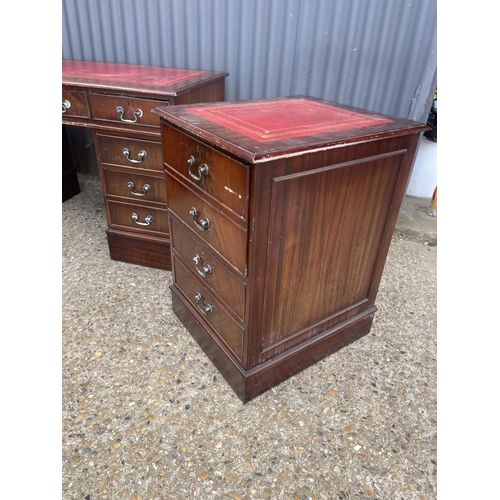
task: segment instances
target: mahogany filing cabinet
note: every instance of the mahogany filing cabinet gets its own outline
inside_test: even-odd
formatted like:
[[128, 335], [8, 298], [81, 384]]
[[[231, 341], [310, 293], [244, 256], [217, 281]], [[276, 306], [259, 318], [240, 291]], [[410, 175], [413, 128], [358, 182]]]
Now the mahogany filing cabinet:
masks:
[[392, 117], [304, 96], [155, 108], [160, 117], [174, 283], [171, 287], [173, 310], [244, 403], [369, 332], [376, 311], [375, 300], [396, 220], [421, 133], [427, 129], [425, 124]]
[[108, 224], [107, 235], [110, 257], [114, 260], [170, 270], [171, 263], [165, 191], [165, 176], [162, 159], [159, 118], [152, 111], [156, 106], [217, 101], [224, 100], [225, 82], [228, 73], [220, 72], [89, 61], [62, 60], [62, 124], [92, 128]]

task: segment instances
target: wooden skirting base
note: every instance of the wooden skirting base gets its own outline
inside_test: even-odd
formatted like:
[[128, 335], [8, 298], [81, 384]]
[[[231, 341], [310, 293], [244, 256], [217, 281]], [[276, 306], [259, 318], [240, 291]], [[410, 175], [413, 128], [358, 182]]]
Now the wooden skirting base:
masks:
[[196, 311], [177, 289], [174, 284], [171, 288], [173, 311], [188, 330], [241, 400], [245, 403], [294, 375], [361, 337], [369, 333], [377, 307], [372, 306], [365, 311], [353, 317], [272, 359], [249, 370], [244, 370], [212, 332], [209, 326], [199, 319]]
[[171, 271], [170, 238], [156, 238], [142, 235], [140, 236], [108, 228], [106, 231], [110, 255], [112, 260], [120, 261], [143, 266], [163, 269]]

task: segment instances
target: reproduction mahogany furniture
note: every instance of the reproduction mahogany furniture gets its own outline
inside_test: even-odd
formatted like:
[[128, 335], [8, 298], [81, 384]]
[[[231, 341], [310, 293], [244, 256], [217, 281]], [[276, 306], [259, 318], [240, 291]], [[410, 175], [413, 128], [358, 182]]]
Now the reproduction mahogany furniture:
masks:
[[[229, 73], [111, 63], [70, 60], [62, 60], [62, 124], [92, 128], [108, 224], [107, 234], [110, 257], [114, 260], [171, 270], [171, 264], [165, 193], [165, 176], [163, 168], [159, 119], [152, 111], [156, 106], [216, 101], [224, 100], [225, 80]], [[62, 181], [75, 189], [70, 195], [80, 192], [74, 185], [76, 174], [70, 171], [71, 179]]]
[[167, 179], [167, 203], [172, 249], [173, 284], [171, 290], [174, 311], [241, 399], [243, 403], [369, 332], [376, 310], [375, 299], [403, 195], [421, 133], [427, 125], [304, 96], [282, 98], [155, 108], [161, 119], [163, 154]]

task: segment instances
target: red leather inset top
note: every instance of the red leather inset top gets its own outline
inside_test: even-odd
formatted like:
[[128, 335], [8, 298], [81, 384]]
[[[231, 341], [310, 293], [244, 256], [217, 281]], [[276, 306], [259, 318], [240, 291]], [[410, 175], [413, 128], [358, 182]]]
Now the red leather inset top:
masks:
[[374, 115], [359, 113], [342, 108], [324, 104], [301, 98], [295, 99], [250, 103], [235, 103], [226, 105], [210, 106], [189, 109], [188, 111], [260, 142], [264, 142], [357, 128], [391, 122], [391, 120]]
[[191, 70], [149, 66], [141, 66], [116, 63], [96, 62], [69, 60], [62, 60], [62, 67], [63, 77], [68, 78], [88, 79], [115, 82], [124, 82], [132, 84], [162, 86], [169, 85], [206, 73], [200, 70]]

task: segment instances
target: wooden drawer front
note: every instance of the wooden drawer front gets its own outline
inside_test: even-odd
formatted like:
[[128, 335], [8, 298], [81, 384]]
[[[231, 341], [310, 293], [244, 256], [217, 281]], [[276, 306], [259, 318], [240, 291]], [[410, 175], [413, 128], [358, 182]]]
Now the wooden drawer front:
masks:
[[215, 290], [220, 297], [230, 306], [238, 317], [243, 321], [244, 315], [245, 285], [230, 271], [223, 265], [219, 259], [193, 237], [191, 232], [182, 227], [176, 219], [170, 218], [171, 243], [173, 247], [178, 254], [178, 258], [182, 259], [185, 266], [198, 275], [200, 280]]
[[106, 191], [107, 195], [123, 197], [135, 201], [154, 202], [166, 204], [166, 192], [165, 181], [163, 177], [156, 177], [126, 172], [107, 170], [109, 169], [103, 169], [106, 187]]
[[[130, 97], [91, 93], [90, 98], [91, 106], [94, 119], [135, 126], [146, 126], [159, 128], [159, 118], [151, 111], [156, 107], [162, 105], [168, 105], [168, 102]], [[121, 116], [118, 107], [123, 110]]]
[[63, 117], [67, 116], [85, 118], [90, 118], [90, 113], [86, 93], [83, 91], [78, 91], [62, 90], [62, 111]]
[[[125, 203], [116, 202], [111, 200], [107, 200], [110, 220], [108, 224], [112, 227], [121, 226], [129, 227], [139, 231], [147, 231], [168, 234], [168, 227], [167, 214], [166, 210]], [[137, 218], [132, 217], [132, 214], [136, 214]]]
[[[199, 237], [216, 251], [242, 274], [246, 277], [246, 243], [247, 235], [246, 231], [226, 216], [222, 212], [206, 202], [189, 189], [167, 174], [167, 196], [169, 209], [189, 226]], [[208, 219], [209, 227], [205, 230], [200, 229], [196, 224], [202, 225]], [[193, 208], [196, 213], [192, 214]]]
[[199, 314], [200, 317], [211, 325], [218, 335], [241, 361], [242, 356], [244, 330], [240, 324], [231, 316], [217, 300], [212, 293], [197, 280], [183, 265], [179, 260], [173, 257], [173, 268], [176, 286], [181, 290]]
[[163, 172], [163, 161], [162, 156], [161, 143], [139, 139], [125, 138], [99, 134], [98, 132], [97, 136], [100, 159], [102, 164], [123, 166], [138, 169], [153, 170]]
[[[168, 129], [164, 130], [164, 158], [167, 164], [178, 172], [189, 181], [193, 183], [225, 205], [239, 217], [246, 220], [247, 216], [247, 202], [248, 198], [247, 181], [247, 169], [244, 164], [239, 163], [190, 137], [174, 128], [164, 125]], [[187, 161], [191, 158], [191, 163]]]

